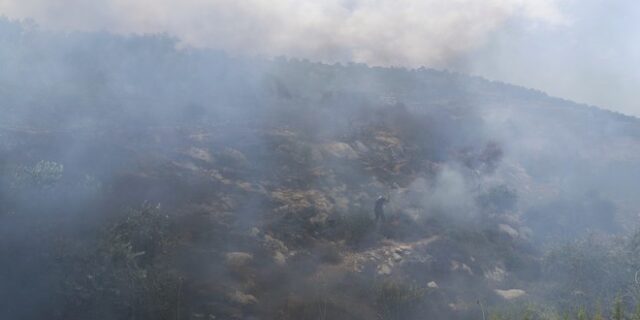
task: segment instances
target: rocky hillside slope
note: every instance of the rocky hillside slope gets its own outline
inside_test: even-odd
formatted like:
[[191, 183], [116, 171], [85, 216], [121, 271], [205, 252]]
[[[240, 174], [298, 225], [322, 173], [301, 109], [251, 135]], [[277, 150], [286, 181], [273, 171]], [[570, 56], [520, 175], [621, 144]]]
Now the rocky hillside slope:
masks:
[[[363, 65], [331, 66], [300, 61], [235, 59], [207, 51], [175, 49], [175, 43], [163, 37], [119, 37], [101, 34], [48, 34], [6, 21], [0, 27], [0, 92], [0, 162], [0, 256], [7, 266], [0, 270], [0, 314], [12, 319], [69, 318], [112, 319], [411, 319], [416, 318], [477, 319], [490, 309], [506, 305], [564, 302], [587, 295], [594, 300], [610, 298], [630, 281], [636, 262], [626, 261], [613, 290], [592, 284], [588, 267], [574, 273], [564, 257], [592, 266], [587, 258], [562, 254], [554, 246], [591, 234], [602, 244], [635, 229], [638, 203], [633, 191], [639, 185], [640, 125], [637, 119], [545, 96], [539, 92], [440, 71], [369, 68]], [[380, 195], [388, 197], [385, 221], [374, 221], [374, 203]]]

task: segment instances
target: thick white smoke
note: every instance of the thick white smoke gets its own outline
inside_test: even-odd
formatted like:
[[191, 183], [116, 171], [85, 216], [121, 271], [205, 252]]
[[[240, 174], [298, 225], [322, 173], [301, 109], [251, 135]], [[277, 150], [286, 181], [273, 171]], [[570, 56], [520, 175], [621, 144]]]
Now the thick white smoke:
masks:
[[527, 20], [533, 23], [562, 24], [566, 20], [559, 9], [557, 0], [294, 0], [39, 0], [0, 0], [0, 14], [17, 19], [28, 18], [45, 27], [66, 30], [104, 30], [121, 33], [166, 33], [181, 39], [184, 45], [220, 49], [236, 54], [276, 56], [284, 55], [328, 62], [345, 61], [363, 62], [374, 65], [427, 66], [444, 66], [453, 59], [483, 44], [490, 35], [511, 19]]

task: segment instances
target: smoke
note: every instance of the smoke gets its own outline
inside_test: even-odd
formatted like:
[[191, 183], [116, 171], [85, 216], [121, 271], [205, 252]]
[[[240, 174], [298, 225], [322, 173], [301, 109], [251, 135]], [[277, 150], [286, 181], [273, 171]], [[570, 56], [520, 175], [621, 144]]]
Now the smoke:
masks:
[[432, 182], [422, 178], [418, 178], [409, 185], [405, 194], [397, 195], [391, 205], [406, 208], [420, 208], [419, 214], [438, 215], [447, 215], [454, 218], [464, 218], [469, 219], [474, 212], [474, 204], [473, 191], [461, 170], [453, 166], [444, 166]]
[[278, 56], [283, 55], [328, 62], [360, 62], [373, 65], [428, 66], [445, 66], [457, 57], [484, 44], [493, 33], [501, 28], [511, 19], [518, 19], [537, 24], [558, 25], [568, 23], [556, 0], [494, 0], [486, 1], [464, 0], [449, 1], [427, 0], [336, 0], [322, 1], [300, 0], [251, 0], [247, 1], [201, 0], [172, 1], [168, 0], [105, 0], [95, 1], [63, 0], [59, 1], [37, 0], [0, 0], [0, 13], [12, 18], [31, 19], [47, 28], [90, 31], [101, 30], [122, 33], [165, 33], [181, 39], [182, 45], [220, 49], [235, 54]]
[[[438, 71], [315, 64], [298, 60], [235, 59], [209, 50], [177, 49], [175, 40], [163, 36], [123, 37], [111, 34], [43, 32], [0, 18], [0, 112], [0, 180], [0, 256], [10, 266], [0, 271], [6, 290], [0, 293], [0, 313], [7, 318], [62, 318], [123, 319], [138, 311], [137, 319], [161, 319], [157, 313], [177, 318], [224, 318], [240, 309], [244, 318], [279, 318], [302, 295], [302, 303], [329, 290], [337, 299], [318, 298], [320, 302], [346, 300], [345, 306], [335, 303], [333, 312], [379, 306], [377, 295], [361, 302], [343, 298], [357, 297], [385, 274], [402, 275], [425, 284], [438, 281], [429, 315], [449, 306], [477, 282], [485, 286], [484, 270], [493, 270], [500, 289], [526, 285], [508, 274], [526, 273], [538, 265], [537, 258], [519, 246], [522, 227], [574, 236], [591, 229], [615, 231], [620, 217], [636, 222], [638, 180], [638, 122], [510, 86]], [[435, 65], [478, 45], [512, 18], [520, 17], [549, 24], [566, 23], [552, 3], [514, 1], [401, 3], [353, 1], [349, 3], [257, 2], [227, 5], [190, 1], [172, 6], [163, 0], [155, 4], [114, 2], [0, 3], [12, 17], [34, 17], [40, 25], [65, 30], [107, 30], [121, 32], [164, 32], [181, 37], [183, 46], [213, 47], [244, 54], [284, 54], [385, 64], [431, 61]], [[377, 194], [390, 194], [387, 223], [373, 225], [372, 208]], [[386, 240], [419, 241], [400, 250], [370, 250], [366, 247], [390, 243]], [[365, 257], [362, 270], [335, 275], [352, 257]], [[325, 287], [316, 275], [335, 278]], [[479, 295], [474, 292], [466, 301], [475, 306]], [[295, 313], [290, 318], [316, 318]]]
[[96, 31], [106, 31], [124, 34], [152, 34], [163, 33], [179, 39], [181, 46], [222, 50], [234, 55], [285, 56], [324, 62], [356, 62], [379, 66], [432, 67], [449, 69], [543, 90], [553, 95], [636, 115], [638, 98], [634, 85], [638, 79], [638, 70], [634, 67], [640, 51], [629, 36], [637, 30], [637, 4], [630, 0], [615, 1], [591, 0], [457, 0], [453, 1], [431, 0], [334, 0], [322, 1], [300, 0], [250, 0], [246, 1], [200, 0], [171, 1], [167, 0], [101, 0], [91, 1], [69, 0], [0, 0], [0, 14], [13, 19], [31, 19], [46, 29]]

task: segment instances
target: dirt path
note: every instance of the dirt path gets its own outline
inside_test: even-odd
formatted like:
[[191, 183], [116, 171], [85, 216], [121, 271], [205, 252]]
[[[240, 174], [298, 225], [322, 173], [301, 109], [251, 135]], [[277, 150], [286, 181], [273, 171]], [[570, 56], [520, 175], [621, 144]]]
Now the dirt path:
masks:
[[335, 280], [346, 275], [347, 273], [356, 272], [361, 272], [366, 263], [372, 263], [377, 265], [378, 274], [383, 275], [389, 275], [392, 271], [393, 267], [405, 260], [412, 259], [417, 260], [424, 259], [424, 250], [431, 244], [440, 239], [438, 235], [412, 242], [402, 242], [390, 240], [383, 240], [378, 247], [359, 252], [350, 252], [345, 255], [341, 263], [334, 265], [326, 265], [320, 266], [314, 276], [328, 280], [332, 279]]

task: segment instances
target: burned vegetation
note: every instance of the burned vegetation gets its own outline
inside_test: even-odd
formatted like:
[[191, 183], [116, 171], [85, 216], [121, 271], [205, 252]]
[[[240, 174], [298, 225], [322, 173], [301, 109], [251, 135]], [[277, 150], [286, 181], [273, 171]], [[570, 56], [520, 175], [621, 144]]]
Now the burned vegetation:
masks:
[[[0, 100], [0, 153], [0, 317], [12, 319], [468, 319], [536, 306], [530, 314], [553, 319], [562, 309], [585, 304], [598, 293], [605, 304], [626, 293], [620, 305], [628, 309], [637, 297], [631, 274], [639, 264], [632, 258], [635, 242], [621, 222], [632, 221], [633, 198], [611, 192], [606, 179], [599, 185], [578, 177], [592, 168], [627, 167], [639, 156], [619, 146], [606, 146], [618, 156], [609, 159], [596, 152], [563, 158], [557, 153], [535, 153], [540, 142], [557, 147], [550, 131], [557, 123], [545, 123], [548, 129], [523, 127], [517, 118], [496, 117], [515, 113], [530, 117], [557, 104], [556, 120], [590, 112], [603, 122], [619, 125], [628, 142], [639, 138], [637, 121], [562, 101], [522, 89], [438, 71], [371, 68], [362, 65], [332, 66], [279, 58], [273, 61], [232, 58], [214, 52], [175, 48], [175, 41], [162, 37], [122, 37], [100, 34], [48, 34], [0, 19], [0, 55], [13, 58], [11, 66], [0, 71]], [[608, 254], [604, 246], [587, 256], [588, 240], [554, 246], [556, 239], [588, 238], [592, 230], [604, 239], [599, 245], [625, 248]], [[594, 278], [609, 267], [590, 263], [604, 259], [623, 269], [607, 278], [613, 286], [603, 286]], [[374, 203], [384, 196], [384, 219], [375, 220]], [[571, 176], [562, 172], [561, 161], [579, 162]], [[576, 226], [577, 210], [588, 212], [589, 219]], [[608, 135], [593, 137], [594, 145], [605, 147]], [[562, 137], [579, 136], [582, 129], [570, 127]], [[553, 228], [545, 228], [549, 216], [557, 221]], [[35, 58], [40, 49], [49, 54]], [[596, 229], [603, 218], [608, 225]]]

